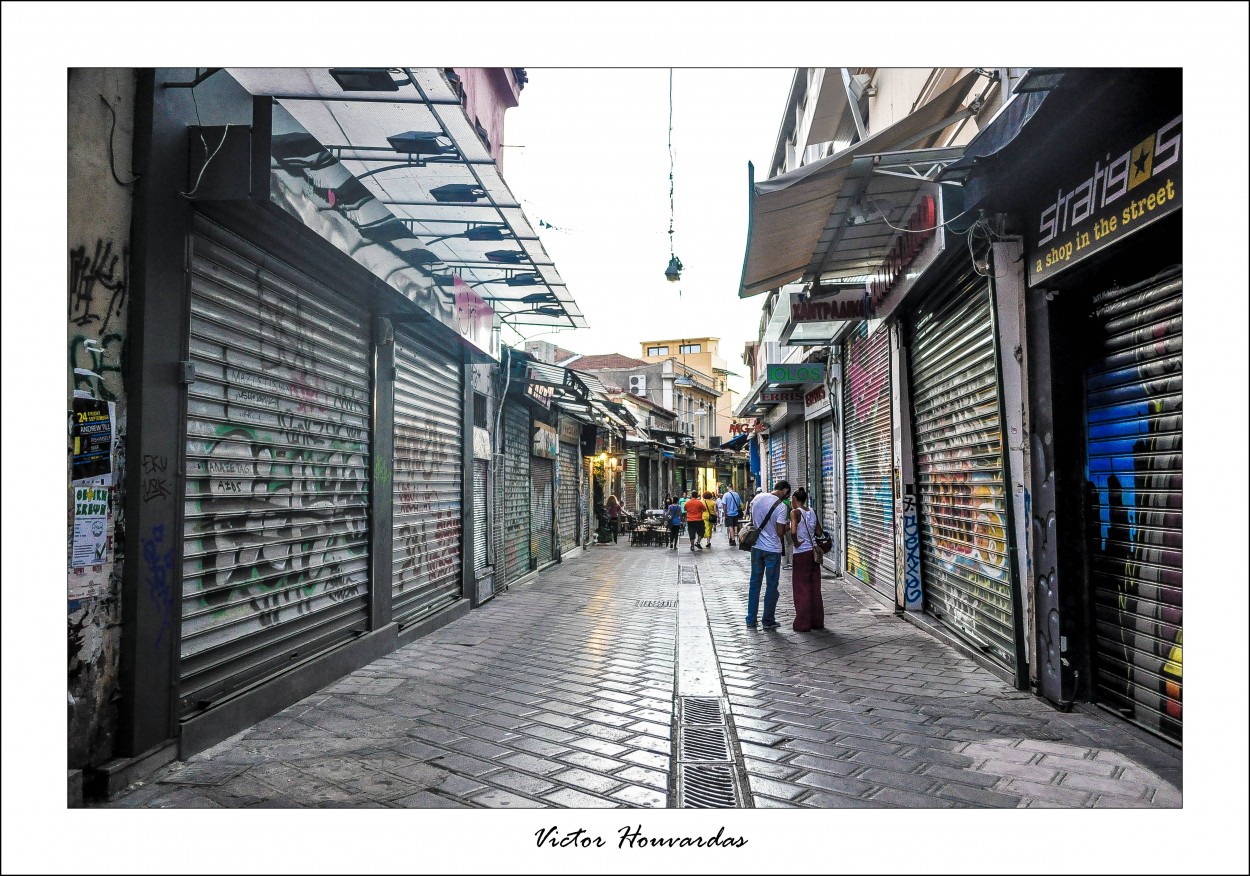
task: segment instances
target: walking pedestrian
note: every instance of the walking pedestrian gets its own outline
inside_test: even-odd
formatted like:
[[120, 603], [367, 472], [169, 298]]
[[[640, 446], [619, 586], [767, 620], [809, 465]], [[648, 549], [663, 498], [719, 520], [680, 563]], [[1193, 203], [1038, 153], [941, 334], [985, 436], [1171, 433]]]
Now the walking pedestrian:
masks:
[[725, 516], [723, 487], [714, 497], [715, 507], [715, 513], [714, 530], [720, 526], [724, 522]]
[[684, 508], [692, 551], [698, 550], [703, 551], [699, 542], [703, 534], [704, 526], [703, 518], [706, 511], [705, 505], [699, 497], [699, 491], [691, 490], [690, 497], [686, 502]]
[[790, 493], [790, 485], [786, 480], [777, 481], [774, 491], [765, 496], [757, 494], [750, 510], [753, 524], [758, 530], [758, 537], [751, 549], [751, 566], [746, 623], [748, 627], [755, 627], [761, 584], [765, 584], [762, 626], [765, 630], [778, 627], [775, 614], [778, 599], [779, 569], [783, 544], [789, 529], [788, 519], [784, 503]]
[[668, 543], [670, 549], [677, 550], [683, 519], [683, 510], [676, 497], [666, 497], [666, 518], [669, 526]]
[[799, 488], [793, 495], [793, 508], [790, 519], [790, 527], [794, 543], [792, 583], [795, 612], [793, 630], [801, 632], [824, 629], [824, 611], [821, 590], [821, 552], [815, 541], [824, 535], [816, 513], [808, 505], [808, 494], [805, 488]]
[[619, 533], [620, 517], [622, 510], [622, 506], [618, 498], [613, 494], [608, 497], [605, 503], [605, 507], [609, 518], [609, 526], [613, 543], [618, 541]]
[[710, 548], [712, 545], [712, 537], [716, 524], [717, 520], [715, 512], [715, 505], [714, 494], [708, 491], [703, 494], [703, 498], [705, 507], [704, 520], [704, 537], [706, 541], [706, 546]]
[[740, 496], [731, 486], [722, 498], [725, 516], [725, 524], [731, 546], [736, 545], [737, 541], [740, 517], [742, 510], [742, 500]]
[[[790, 569], [792, 566], [793, 548], [787, 540], [783, 540], [782, 549], [782, 569]], [[788, 496], [784, 503], [788, 520], [790, 519], [791, 507], [791, 500]]]

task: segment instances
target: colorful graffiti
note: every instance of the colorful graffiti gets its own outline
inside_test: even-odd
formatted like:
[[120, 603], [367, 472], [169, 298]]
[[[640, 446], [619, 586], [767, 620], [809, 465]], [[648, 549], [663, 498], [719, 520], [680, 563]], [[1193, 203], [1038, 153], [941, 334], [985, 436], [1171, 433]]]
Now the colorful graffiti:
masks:
[[1181, 737], [1182, 641], [1182, 354], [1181, 279], [1179, 273], [1149, 286], [1112, 291], [1095, 297], [1094, 320], [1100, 337], [1099, 358], [1087, 373], [1087, 473], [1091, 535], [1091, 575], [1094, 592], [1099, 696], [1129, 719], [1179, 741]]
[[847, 343], [845, 384], [847, 391], [848, 409], [844, 417], [845, 434], [847, 570], [861, 580], [890, 595], [894, 593], [894, 500], [891, 473], [892, 424], [889, 367], [888, 334], [884, 329], [867, 338], [866, 329], [861, 329], [861, 335]]

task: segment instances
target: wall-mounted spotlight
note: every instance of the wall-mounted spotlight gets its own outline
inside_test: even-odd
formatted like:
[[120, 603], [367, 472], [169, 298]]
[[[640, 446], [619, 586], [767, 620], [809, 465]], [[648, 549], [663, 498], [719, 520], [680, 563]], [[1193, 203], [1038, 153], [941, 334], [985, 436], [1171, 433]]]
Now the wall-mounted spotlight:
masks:
[[387, 137], [388, 142], [397, 153], [408, 155], [443, 155], [454, 154], [456, 150], [450, 138], [441, 132], [410, 131]]
[[407, 84], [393, 80], [389, 69], [383, 68], [330, 68], [329, 73], [335, 80], [343, 91], [352, 92], [397, 91], [400, 84]]
[[472, 184], [448, 184], [430, 189], [430, 195], [437, 201], [444, 203], [474, 203], [487, 195], [483, 187]]
[[523, 273], [521, 274], [514, 274], [505, 278], [504, 282], [510, 286], [531, 286], [538, 285], [541, 278], [537, 273]]
[[519, 264], [525, 257], [525, 252], [517, 250], [498, 250], [485, 253], [486, 259], [493, 262], [511, 264]]
[[500, 241], [512, 238], [510, 229], [505, 226], [497, 225], [482, 225], [466, 228], [461, 236], [471, 241]]

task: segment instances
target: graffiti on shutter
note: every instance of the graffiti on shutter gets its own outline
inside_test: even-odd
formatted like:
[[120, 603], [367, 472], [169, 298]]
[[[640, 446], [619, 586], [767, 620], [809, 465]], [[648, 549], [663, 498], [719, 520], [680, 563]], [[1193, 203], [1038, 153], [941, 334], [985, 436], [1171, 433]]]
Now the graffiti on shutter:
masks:
[[921, 568], [925, 607], [1006, 667], [1015, 667], [1015, 653], [1010, 570], [1008, 556], [998, 382], [989, 291], [984, 279], [966, 271], [947, 283], [945, 292], [925, 303], [912, 319], [909, 346], [912, 372], [911, 391], [919, 509]]
[[[367, 528], [371, 406], [368, 331], [362, 315], [335, 293], [197, 215], [192, 247], [189, 351], [197, 377], [187, 390], [183, 563], [179, 589], [182, 593], [180, 691], [183, 716], [244, 686], [287, 669], [293, 658], [348, 640], [366, 623], [369, 570]], [[166, 554], [173, 537], [158, 530], [144, 537], [144, 554], [150, 566]]]
[[1092, 315], [1097, 335], [1096, 359], [1086, 375], [1089, 547], [1095, 619], [1098, 699], [1132, 722], [1180, 743], [1182, 734], [1182, 280], [1178, 268], [1148, 283], [1095, 295]]
[[890, 364], [888, 332], [882, 327], [869, 338], [865, 324], [846, 343], [844, 355], [845, 369], [843, 428], [844, 437], [846, 570], [891, 599], [894, 594], [894, 543], [892, 467], [892, 422]]
[[554, 560], [553, 545], [553, 461], [538, 457], [531, 457], [531, 550], [538, 566], [542, 566]]
[[495, 584], [497, 591], [528, 572], [530, 565], [530, 492], [529, 413], [521, 403], [508, 401], [505, 406], [505, 440], [503, 464], [503, 574], [495, 576]]

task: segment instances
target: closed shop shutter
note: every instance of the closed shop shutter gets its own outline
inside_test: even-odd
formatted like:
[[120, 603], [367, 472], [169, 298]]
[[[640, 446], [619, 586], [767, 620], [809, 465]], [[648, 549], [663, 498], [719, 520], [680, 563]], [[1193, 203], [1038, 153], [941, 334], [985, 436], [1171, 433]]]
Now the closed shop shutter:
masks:
[[562, 554], [570, 553], [578, 544], [578, 524], [579, 518], [578, 495], [579, 454], [577, 445], [561, 443], [559, 451], [559, 496], [557, 510], [560, 546]]
[[1093, 315], [1097, 332], [1096, 361], [1087, 373], [1087, 429], [1089, 552], [1096, 632], [1097, 698], [1132, 722], [1180, 743], [1182, 734], [1182, 282], [1179, 270], [1173, 275], [1145, 285], [1095, 295]]
[[189, 349], [196, 380], [188, 387], [179, 692], [183, 716], [250, 684], [283, 671], [296, 660], [351, 639], [368, 625], [368, 504], [371, 406], [370, 341], [365, 315], [337, 294], [198, 216], [192, 246]]
[[503, 462], [503, 541], [502, 574], [495, 577], [496, 593], [505, 585], [527, 573], [530, 568], [530, 456], [529, 413], [521, 403], [509, 401], [505, 405], [504, 423], [505, 443]]
[[894, 600], [895, 584], [892, 467], [892, 425], [889, 332], [882, 326], [869, 338], [866, 325], [861, 325], [857, 332], [846, 341], [844, 355], [846, 364], [843, 421], [844, 438], [846, 563], [848, 572]]
[[836, 529], [834, 522], [836, 518], [838, 506], [836, 501], [837, 491], [835, 464], [834, 435], [832, 417], [827, 417], [820, 421], [821, 477], [820, 511], [823, 527], [832, 534]]
[[769, 478], [768, 491], [774, 490], [776, 482], [786, 479], [786, 430], [782, 429], [770, 433], [769, 439]]
[[583, 488], [579, 496], [579, 502], [583, 527], [582, 531], [583, 543], [595, 543], [597, 537], [596, 533], [597, 521], [593, 520], [594, 489], [593, 470], [594, 466], [592, 457], [583, 457]]
[[636, 454], [632, 452], [624, 457], [622, 461], [624, 466], [623, 477], [623, 495], [620, 497], [625, 509], [630, 513], [634, 513], [637, 506], [638, 459]]
[[531, 549], [539, 567], [549, 563], [554, 559], [553, 544], [553, 476], [554, 468], [552, 460], [533, 456], [531, 460]]
[[488, 462], [476, 459], [473, 463], [473, 518], [474, 568], [475, 576], [479, 576], [490, 564], [488, 545], [488, 512], [489, 506], [487, 489], [488, 481]]
[[640, 455], [636, 459], [638, 469], [637, 484], [637, 494], [636, 498], [637, 504], [635, 511], [640, 514], [648, 508], [653, 507], [650, 488], [651, 480], [650, 475], [651, 459]]
[[402, 624], [417, 620], [461, 598], [462, 466], [461, 418], [464, 374], [456, 351], [449, 344], [429, 335], [396, 334], [396, 376], [394, 394], [394, 432], [392, 618]]
[[930, 298], [911, 319], [909, 342], [921, 553], [926, 608], [1003, 665], [1015, 669], [1015, 653], [1006, 516], [997, 368], [989, 290], [985, 279], [967, 269], [945, 281], [943, 292]]
[[792, 491], [807, 485], [805, 441], [806, 428], [802, 420], [791, 424], [787, 431], [787, 453], [788, 461], [786, 478], [790, 483]]

